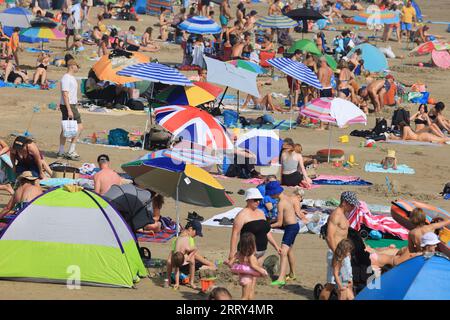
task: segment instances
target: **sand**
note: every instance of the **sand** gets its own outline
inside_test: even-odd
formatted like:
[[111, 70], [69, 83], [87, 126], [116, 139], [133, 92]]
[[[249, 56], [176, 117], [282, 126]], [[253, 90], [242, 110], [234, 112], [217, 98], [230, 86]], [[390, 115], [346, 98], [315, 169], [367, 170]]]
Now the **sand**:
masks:
[[[352, 190], [365, 202], [387, 205], [398, 197], [414, 198], [432, 203], [450, 211], [450, 202], [442, 199], [438, 194], [450, 177], [449, 146], [435, 147], [378, 144], [376, 148], [362, 148], [358, 146], [363, 139], [351, 137], [349, 143], [338, 143], [338, 137], [356, 129], [373, 129], [375, 116], [370, 114], [367, 127], [358, 125], [343, 129], [333, 129], [333, 146], [344, 150], [346, 155], [353, 154], [359, 165], [348, 170], [324, 164], [317, 171], [321, 174], [356, 175], [374, 183], [373, 187], [351, 187], [325, 186], [306, 192], [306, 197], [315, 199], [338, 198], [341, 191]], [[60, 113], [47, 108], [48, 103], [59, 103], [59, 89], [49, 91], [21, 89], [1, 88], [1, 98], [0, 137], [5, 138], [12, 132], [24, 132], [27, 128], [33, 135], [49, 163], [56, 161], [60, 121]], [[178, 291], [163, 288], [161, 277], [143, 280], [136, 285], [136, 289], [120, 289], [85, 287], [79, 290], [70, 290], [62, 285], [0, 281], [0, 299], [204, 299], [205, 297], [192, 289], [182, 288]], [[316, 235], [299, 235], [295, 245], [297, 279], [282, 289], [269, 287], [268, 282], [257, 287], [257, 299], [312, 299], [315, 284], [324, 282], [326, 274], [326, 243]], [[395, 42], [389, 42], [395, 53], [406, 57], [406, 59], [389, 59], [390, 68], [397, 79], [409, 84], [419, 81], [426, 83], [433, 98], [447, 103], [450, 96], [448, 88], [450, 73], [433, 67], [418, 68], [417, 63], [429, 61], [429, 56], [409, 58], [404, 43], [400, 46]], [[81, 114], [85, 128], [82, 138], [97, 131], [121, 128], [130, 131], [144, 128], [146, 119], [142, 114], [117, 116], [90, 114]], [[385, 184], [385, 174], [367, 173], [363, 169], [366, 162], [377, 162], [382, 159], [388, 147], [396, 150], [399, 162], [407, 164], [417, 172], [413, 175], [388, 175], [394, 187], [395, 193], [389, 193]], [[204, 227], [205, 237], [197, 240], [201, 253], [211, 260], [226, 260], [228, 253], [230, 229]], [[85, 162], [93, 162], [100, 153], [109, 153], [114, 168], [120, 171], [120, 165], [146, 153], [141, 151], [133, 151], [79, 144], [77, 148], [82, 159], [73, 165], [80, 165]], [[318, 132], [310, 128], [298, 128], [294, 130], [281, 132], [282, 137], [291, 137], [302, 145], [306, 154], [314, 154], [318, 149], [327, 148], [329, 131]], [[448, 0], [434, 0], [431, 5], [426, 1], [418, 0], [426, 20], [446, 21], [450, 6]], [[162, 62], [179, 63], [183, 57], [179, 46], [163, 44], [161, 52], [150, 55]], [[237, 206], [244, 206], [243, 198], [237, 194], [238, 189], [251, 187], [236, 179], [219, 180], [232, 194]], [[222, 267], [218, 279], [219, 284], [226, 286], [236, 298], [240, 296], [240, 288], [237, 284], [236, 277], [232, 279]], [[137, 27], [137, 34], [141, 34], [147, 26], [153, 26], [157, 17], [141, 16], [142, 21], [135, 23], [108, 21], [125, 29], [132, 24]], [[182, 204], [181, 209], [183, 219], [187, 218], [187, 211], [197, 210], [206, 219], [229, 209], [200, 208]], [[87, 50], [76, 57], [83, 66], [78, 76], [85, 77], [92, 63], [87, 57], [97, 48], [86, 46]], [[169, 251], [169, 244], [145, 244], [151, 249], [153, 257], [165, 259]], [[265, 86], [266, 91], [286, 94], [287, 88], [285, 79], [281, 78], [270, 86]], [[37, 54], [23, 52], [21, 56], [21, 64], [34, 67]], [[45, 45], [47, 49], [55, 51], [55, 55], [62, 56], [63, 42], [54, 41]], [[59, 80], [66, 69], [49, 66], [49, 78]], [[175, 216], [173, 199], [167, 199], [162, 215]], [[446, 25], [431, 25], [431, 32], [446, 36]], [[267, 8], [265, 4], [251, 4], [248, 8], [255, 8], [261, 15], [265, 15]], [[0, 206], [4, 206], [8, 198], [5, 194], [0, 194]], [[390, 118], [393, 108], [386, 107], [383, 116]], [[329, 44], [335, 32], [327, 32], [327, 37]], [[39, 106], [41, 112], [32, 114], [33, 106]], [[274, 234], [275, 239], [280, 243], [282, 235]], [[415, 113], [416, 105], [407, 105]], [[274, 254], [274, 250], [270, 247], [267, 254]], [[447, 107], [446, 116], [450, 118], [450, 112]], [[216, 7], [216, 16], [220, 10]], [[155, 38], [158, 32], [155, 26]], [[367, 30], [358, 30], [366, 34]], [[28, 48], [34, 45], [24, 44]], [[301, 34], [294, 34], [298, 39]], [[377, 46], [384, 46], [379, 41]], [[237, 1], [233, 1], [234, 9]]]

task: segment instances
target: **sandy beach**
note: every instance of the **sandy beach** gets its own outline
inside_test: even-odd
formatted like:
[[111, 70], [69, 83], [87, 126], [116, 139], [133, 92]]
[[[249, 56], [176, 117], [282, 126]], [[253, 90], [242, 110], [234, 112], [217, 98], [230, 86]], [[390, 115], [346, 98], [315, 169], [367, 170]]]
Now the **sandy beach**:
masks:
[[[377, 144], [376, 148], [359, 147], [363, 138], [351, 137], [348, 143], [338, 143], [338, 137], [357, 129], [373, 129], [376, 117], [372, 114], [368, 118], [368, 126], [354, 125], [343, 129], [333, 128], [332, 146], [345, 151], [346, 156], [353, 154], [358, 165], [348, 169], [334, 167], [330, 164], [321, 164], [317, 170], [319, 174], [347, 175], [358, 176], [373, 183], [371, 187], [353, 186], [323, 186], [306, 192], [305, 198], [314, 199], [339, 198], [340, 192], [348, 190], [355, 191], [360, 199], [368, 203], [389, 206], [393, 200], [400, 198], [413, 199], [429, 203], [450, 211], [450, 201], [445, 201], [439, 194], [445, 184], [450, 181], [450, 146], [421, 146]], [[59, 103], [60, 94], [59, 85], [54, 90], [38, 90], [7, 88], [0, 88], [0, 138], [10, 141], [8, 135], [15, 132], [23, 133], [27, 129], [32, 134], [48, 163], [56, 161], [60, 128], [60, 112], [48, 109], [48, 103]], [[142, 279], [134, 289], [83, 287], [79, 290], [70, 290], [63, 285], [6, 281], [0, 281], [0, 299], [131, 299], [205, 299], [204, 295], [184, 286], [177, 291], [165, 288], [161, 277]], [[261, 299], [313, 299], [313, 288], [318, 283], [324, 283], [326, 276], [326, 243], [316, 235], [298, 235], [295, 245], [295, 253], [297, 264], [297, 279], [281, 289], [272, 287], [268, 281], [257, 286], [256, 298]], [[389, 59], [389, 68], [398, 81], [410, 85], [419, 81], [425, 83], [434, 99], [446, 103], [445, 117], [450, 118], [449, 99], [450, 71], [441, 70], [433, 66], [417, 67], [418, 62], [428, 62], [430, 56], [408, 57], [405, 43], [390, 42], [386, 44], [379, 41], [376, 46], [391, 46], [395, 53], [405, 58]], [[82, 113], [84, 128], [82, 139], [97, 131], [122, 128], [128, 131], [144, 130], [146, 119], [145, 114], [102, 114]], [[231, 229], [204, 227], [203, 232], [205, 236], [196, 240], [202, 254], [213, 262], [227, 259]], [[82, 160], [71, 163], [77, 167], [84, 163], [95, 163], [98, 154], [106, 153], [110, 156], [113, 168], [121, 172], [120, 165], [144, 155], [146, 151], [123, 150], [83, 144], [78, 144], [77, 150]], [[394, 186], [394, 191], [388, 192], [385, 174], [364, 172], [365, 162], [380, 162], [389, 147], [396, 150], [399, 162], [415, 169], [415, 175], [393, 174], [387, 175]], [[314, 154], [320, 149], [327, 148], [329, 132], [300, 127], [292, 130], [279, 132], [282, 138], [289, 137], [303, 146], [304, 154]], [[446, 0], [436, 0], [432, 1], [418, 0], [426, 20], [446, 21], [450, 12], [450, 2]], [[178, 45], [163, 43], [161, 51], [153, 54], [145, 53], [163, 63], [181, 63], [182, 51]], [[237, 190], [252, 187], [241, 180], [232, 178], [218, 180], [231, 194], [236, 206], [244, 207], [244, 198], [237, 194]], [[153, 26], [157, 21], [157, 17], [140, 14], [140, 21], [135, 23], [111, 20], [105, 22], [119, 26], [125, 31], [129, 25], [135, 25], [139, 36], [149, 26]], [[187, 212], [194, 210], [207, 219], [230, 209], [201, 208], [181, 203], [182, 224], [186, 224]], [[96, 46], [85, 46], [86, 50], [75, 57], [82, 67], [77, 76], [85, 77], [94, 62], [89, 60], [90, 55], [97, 50]], [[235, 298], [239, 297], [241, 289], [235, 277], [228, 277], [219, 272], [218, 284], [227, 287]], [[154, 258], [167, 259], [170, 244], [142, 243], [150, 249]], [[264, 86], [264, 91], [287, 94], [286, 79], [281, 77], [270, 86]], [[37, 53], [22, 52], [20, 56], [22, 65], [34, 69]], [[46, 49], [54, 51], [53, 56], [63, 56], [64, 41], [53, 41], [45, 44]], [[167, 198], [161, 215], [175, 218], [175, 201]], [[66, 69], [50, 65], [48, 79], [59, 81]], [[430, 23], [431, 32], [448, 38], [447, 25]], [[258, 11], [260, 16], [266, 15], [267, 4], [260, 3], [246, 6]], [[389, 123], [394, 107], [385, 106], [383, 115]], [[4, 207], [8, 199], [7, 193], [0, 193], [0, 207]], [[329, 44], [337, 32], [325, 31]], [[413, 113], [418, 109], [416, 104], [406, 104], [407, 109]], [[287, 115], [275, 114], [276, 119], [287, 119]], [[23, 43], [24, 47], [37, 47], [37, 44]], [[281, 235], [273, 234], [277, 242], [281, 242]], [[40, 112], [32, 113], [35, 106], [40, 106]], [[270, 246], [267, 254], [276, 254]], [[357, 31], [369, 35], [365, 28]], [[301, 34], [293, 33], [296, 39], [301, 38]], [[216, 5], [215, 9], [217, 17], [220, 9]], [[282, 105], [285, 101], [277, 100], [277, 105]], [[94, 13], [100, 12], [100, 8], [93, 8]], [[233, 0], [232, 11], [238, 1]], [[313, 32], [304, 37], [312, 38]], [[158, 35], [155, 26], [154, 39]]]

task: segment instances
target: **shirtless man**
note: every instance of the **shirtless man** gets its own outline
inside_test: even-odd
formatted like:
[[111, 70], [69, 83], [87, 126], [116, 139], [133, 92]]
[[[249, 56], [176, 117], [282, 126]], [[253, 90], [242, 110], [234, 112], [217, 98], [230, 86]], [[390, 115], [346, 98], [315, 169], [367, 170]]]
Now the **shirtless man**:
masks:
[[[333, 97], [333, 90], [331, 84], [331, 80], [333, 75], [333, 71], [332, 70], [328, 65], [325, 56], [322, 56], [320, 59], [318, 73], [318, 78], [322, 85], [322, 89], [319, 92], [320, 97]], [[321, 122], [319, 127], [318, 130], [324, 130], [325, 126], [323, 122]]]
[[[272, 282], [271, 285], [278, 286], [283, 286], [286, 284], [286, 280], [295, 280], [295, 261], [293, 249], [293, 245], [296, 237], [299, 233], [300, 227], [297, 221], [297, 215], [300, 219], [305, 218], [295, 208], [292, 198], [283, 193], [283, 188], [278, 181], [271, 181], [266, 186], [265, 193], [266, 195], [279, 200], [277, 205], [278, 211], [278, 217], [276, 222], [270, 225], [273, 228], [277, 228], [284, 227], [284, 233], [281, 246], [280, 272], [277, 280]], [[286, 278], [288, 262], [289, 263], [290, 273]]]
[[269, 7], [268, 13], [269, 17], [271, 15], [281, 15], [282, 13], [281, 7], [280, 5], [280, 1], [282, 0], [274, 0], [273, 4]]
[[244, 32], [244, 40], [239, 40], [232, 48], [231, 60], [232, 59], [244, 59], [242, 56], [244, 47], [250, 45], [251, 41], [251, 37], [250, 33], [246, 32], [245, 34]]
[[[328, 300], [336, 284], [333, 274], [332, 260], [333, 260], [334, 253], [339, 242], [347, 238], [348, 234], [349, 223], [346, 216], [355, 209], [354, 208], [360, 205], [355, 193], [350, 191], [346, 191], [341, 194], [340, 204], [331, 214], [328, 220], [327, 227], [327, 235], [326, 239], [329, 249], [327, 255], [327, 282], [319, 297], [320, 300]], [[350, 271], [351, 269], [350, 258], [348, 257], [344, 259], [343, 263]]]
[[39, 184], [39, 178], [33, 176], [32, 171], [25, 171], [17, 178], [20, 184], [20, 185], [15, 192], [6, 206], [0, 213], [0, 218], [14, 210], [17, 205], [19, 210], [23, 208], [30, 202], [38, 196], [43, 193], [42, 189]]
[[230, 5], [228, 0], [224, 0], [220, 5], [220, 21], [222, 28], [227, 28], [228, 24], [230, 19], [233, 19], [231, 12]]
[[121, 185], [122, 180], [118, 174], [110, 168], [110, 160], [108, 155], [102, 153], [97, 160], [98, 164], [101, 171], [100, 171], [94, 175], [94, 189], [97, 194], [103, 195], [108, 192], [112, 185]]
[[426, 215], [421, 208], [416, 208], [411, 212], [410, 219], [411, 223], [416, 227], [410, 231], [408, 237], [408, 248], [411, 253], [418, 252], [422, 251], [421, 243], [421, 239], [426, 233], [433, 232], [438, 229], [446, 227], [450, 225], [450, 219], [445, 221], [428, 224], [427, 223]]
[[369, 98], [374, 106], [374, 111], [377, 113], [381, 111], [384, 107], [384, 98], [385, 94], [389, 91], [390, 87], [394, 82], [394, 77], [391, 75], [387, 75], [384, 81], [383, 79], [373, 81], [367, 85], [367, 87], [359, 90], [359, 96], [365, 100]]

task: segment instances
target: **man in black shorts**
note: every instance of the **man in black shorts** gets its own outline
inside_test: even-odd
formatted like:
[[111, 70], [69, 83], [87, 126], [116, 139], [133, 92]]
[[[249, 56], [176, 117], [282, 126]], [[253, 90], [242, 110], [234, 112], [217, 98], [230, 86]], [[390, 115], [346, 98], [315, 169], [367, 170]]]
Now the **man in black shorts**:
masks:
[[202, 15], [206, 17], [208, 16], [208, 13], [210, 9], [210, 6], [211, 0], [201, 0], [202, 10]]
[[76, 120], [78, 125], [78, 131], [77, 136], [70, 138], [71, 140], [69, 150], [67, 154], [64, 151], [66, 140], [64, 136], [63, 130], [61, 130], [60, 139], [60, 145], [57, 157], [64, 157], [71, 160], [79, 160], [79, 156], [75, 150], [77, 140], [83, 128], [80, 114], [77, 108], [78, 100], [77, 96], [78, 88], [78, 84], [74, 74], [79, 71], [79, 66], [75, 60], [72, 59], [67, 61], [67, 73], [61, 78], [61, 91], [60, 110], [62, 114], [62, 120]]

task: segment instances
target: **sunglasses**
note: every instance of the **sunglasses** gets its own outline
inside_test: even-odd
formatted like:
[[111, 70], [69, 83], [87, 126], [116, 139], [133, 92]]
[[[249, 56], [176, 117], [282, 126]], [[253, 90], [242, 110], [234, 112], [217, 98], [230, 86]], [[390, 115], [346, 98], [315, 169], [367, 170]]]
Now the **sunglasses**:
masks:
[[261, 199], [251, 199], [251, 201], [256, 202], [260, 202], [263, 200]]

